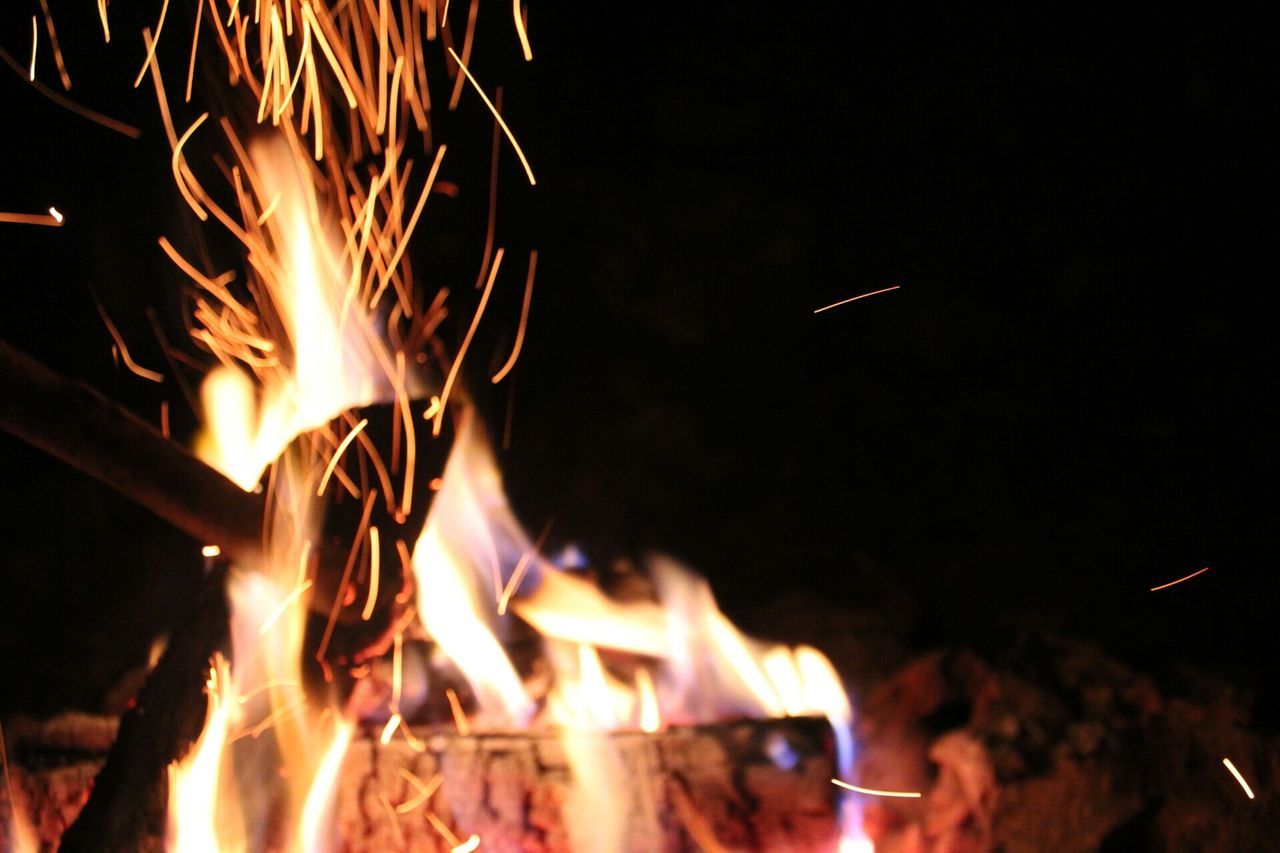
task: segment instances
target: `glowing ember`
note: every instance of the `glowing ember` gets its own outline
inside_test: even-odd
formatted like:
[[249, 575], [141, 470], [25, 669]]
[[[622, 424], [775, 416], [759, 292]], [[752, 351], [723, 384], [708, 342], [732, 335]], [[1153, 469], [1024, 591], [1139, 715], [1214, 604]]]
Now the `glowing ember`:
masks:
[[1230, 759], [1225, 756], [1222, 761], [1224, 765], [1235, 778], [1244, 791], [1247, 797], [1251, 800], [1255, 799], [1255, 795], [1252, 789]]

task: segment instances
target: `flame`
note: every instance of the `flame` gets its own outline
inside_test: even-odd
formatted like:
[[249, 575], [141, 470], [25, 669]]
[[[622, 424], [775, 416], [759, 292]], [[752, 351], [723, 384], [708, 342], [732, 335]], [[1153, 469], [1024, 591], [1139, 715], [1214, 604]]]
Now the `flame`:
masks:
[[217, 814], [222, 776], [224, 749], [235, 701], [235, 692], [228, 661], [220, 654], [215, 654], [206, 684], [207, 703], [206, 718], [201, 734], [185, 757], [169, 766], [168, 825], [167, 849], [176, 853], [216, 853], [233, 848], [219, 837], [221, 825]]

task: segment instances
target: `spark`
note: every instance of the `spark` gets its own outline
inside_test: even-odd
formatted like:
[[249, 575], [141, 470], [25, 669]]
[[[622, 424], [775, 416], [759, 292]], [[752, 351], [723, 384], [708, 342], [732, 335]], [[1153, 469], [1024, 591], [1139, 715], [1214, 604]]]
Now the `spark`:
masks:
[[498, 601], [497, 610], [498, 615], [504, 615], [511, 598], [519, 588], [527, 571], [533, 560], [540, 551], [551, 528], [553, 521], [548, 521], [539, 537], [528, 550], [523, 553], [508, 581], [502, 590]]
[[503, 366], [491, 379], [492, 384], [498, 384], [510, 371], [514, 366], [521, 351], [524, 339], [530, 306], [537, 260], [537, 251], [533, 250], [530, 254], [530, 258], [525, 292], [522, 307], [522, 311], [513, 348], [508, 360]]
[[412, 811], [430, 799], [443, 781], [443, 776], [437, 772], [430, 781], [425, 783], [418, 777], [406, 769], [400, 768], [400, 774], [416, 788], [417, 792], [413, 798], [405, 801], [396, 807], [396, 811], [403, 815]]
[[426, 814], [428, 820], [440, 835], [455, 849], [462, 842], [434, 812], [428, 811]]
[[480, 841], [480, 837], [473, 833], [466, 841], [453, 847], [450, 853], [471, 853], [479, 847]]
[[435, 414], [432, 431], [434, 436], [439, 436], [443, 419], [443, 415], [452, 387], [468, 348], [477, 328], [486, 306], [503, 259], [504, 249], [498, 248], [490, 274], [472, 322], [454, 359], [440, 395], [440, 404]]
[[259, 226], [264, 225], [270, 218], [277, 208], [283, 194], [278, 191], [273, 197], [271, 201], [259, 216], [256, 221]]
[[533, 57], [521, 12], [520, 5], [520, 0], [512, 0], [512, 9], [515, 28], [520, 41], [523, 54], [526, 61], [532, 61]]
[[173, 149], [171, 164], [175, 182], [180, 192], [198, 218], [202, 221], [207, 221], [208, 214], [195, 198], [183, 176], [183, 164], [182, 151], [185, 144], [199, 126], [207, 119], [209, 114], [205, 112], [198, 118], [192, 124], [177, 141]]
[[209, 558], [213, 558], [218, 557], [221, 553], [221, 548], [217, 545], [206, 545], [202, 547], [201, 552], [202, 556]]
[[196, 0], [197, 12], [193, 33], [184, 101], [190, 104], [194, 73], [194, 69], [199, 41], [199, 36], [204, 4], [203, 0]]
[[1250, 800], [1255, 799], [1255, 794], [1247, 782], [1229, 758], [1225, 757], [1222, 760], [1224, 765], [1236, 779]]
[[381, 733], [379, 740], [384, 745], [388, 745], [396, 729], [402, 723], [402, 717], [399, 712], [395, 712], [390, 718]]
[[1162, 590], [1187, 581], [1210, 570], [1207, 566], [1178, 579], [1150, 588], [1151, 592]]
[[[141, 131], [132, 126], [116, 120], [74, 102], [36, 80], [30, 79], [30, 84], [41, 94], [63, 108], [114, 131], [134, 139], [140, 138]], [[29, 74], [8, 52], [0, 47], [0, 58], [22, 78], [27, 79]]]
[[38, 29], [36, 16], [31, 16], [32, 32], [32, 44], [28, 75], [29, 82], [35, 82], [35, 66], [37, 53], [38, 39]]
[[470, 726], [456, 693], [452, 688], [446, 688], [446, 695], [449, 702], [458, 732], [461, 736], [468, 736], [470, 733]]
[[289, 679], [278, 678], [269, 680], [250, 691], [238, 697], [237, 702], [242, 705], [246, 704], [255, 697], [268, 690], [283, 687], [288, 687], [297, 689], [301, 689], [302, 685], [300, 681]]
[[511, 143], [525, 171], [531, 186], [536, 184], [536, 179], [529, 163], [521, 147], [509, 127], [495, 108], [493, 104], [455, 51], [451, 48], [447, 48], [448, 53], [455, 61], [467, 79], [475, 89], [482, 100], [492, 113]]
[[311, 580], [306, 580], [294, 588], [280, 603], [260, 626], [259, 631], [259, 636], [265, 636], [273, 625], [288, 608], [292, 604], [313, 585]]
[[148, 69], [154, 61], [155, 51], [159, 41], [167, 13], [169, 0], [163, 0], [162, 6], [156, 28], [154, 38], [150, 39], [150, 42], [146, 59], [135, 80], [134, 88], [138, 88]]
[[110, 32], [107, 13], [106, 0], [97, 0], [98, 11], [104, 36], [104, 43], [110, 43]]
[[816, 309], [813, 313], [815, 314], [824, 312], [834, 308], [870, 297], [900, 289], [900, 284], [889, 287], [862, 294]]
[[362, 621], [368, 621], [372, 617], [377, 600], [380, 572], [379, 534], [376, 526], [370, 526], [369, 533], [371, 576], [367, 600], [361, 615]]
[[64, 61], [53, 20], [46, 0], [40, 0], [41, 9], [45, 19], [46, 26], [54, 53], [55, 61], [63, 88], [69, 91], [71, 87], [71, 82]]
[[397, 247], [386, 267], [386, 272], [377, 292], [373, 297], [370, 303], [370, 307], [376, 307], [393, 271], [398, 265], [405, 250], [410, 236], [413, 232], [427, 199], [446, 151], [446, 145], [441, 145], [438, 149], [423, 190]]
[[30, 214], [10, 212], [0, 212], [0, 223], [37, 225], [55, 227], [62, 226], [62, 219], [51, 214]]
[[400, 700], [402, 692], [403, 678], [403, 632], [395, 632], [393, 639], [392, 682], [392, 695], [389, 706], [398, 713]]
[[331, 457], [322, 476], [317, 489], [317, 497], [322, 496], [329, 480], [333, 473], [342, 454], [368, 423], [368, 419], [366, 418], [360, 421], [342, 440]]
[[922, 798], [922, 792], [891, 791], [867, 788], [853, 785], [834, 778], [830, 781], [838, 786], [865, 795], [896, 798]]
[[102, 305], [94, 296], [95, 305], [127, 368], [137, 376], [158, 383], [162, 383], [164, 379], [163, 375], [138, 365], [131, 356], [122, 336], [110, 319]]
[[64, 221], [64, 216], [56, 207], [52, 206], [49, 209], [49, 214], [60, 226]]
[[378, 798], [389, 818], [397, 840], [397, 847], [403, 847], [404, 841], [403, 834], [398, 817], [386, 795], [380, 792]]

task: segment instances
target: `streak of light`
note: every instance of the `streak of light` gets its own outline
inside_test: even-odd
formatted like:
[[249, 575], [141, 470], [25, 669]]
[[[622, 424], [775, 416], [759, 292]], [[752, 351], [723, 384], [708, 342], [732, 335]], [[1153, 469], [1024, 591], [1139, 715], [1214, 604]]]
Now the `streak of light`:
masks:
[[259, 226], [264, 225], [270, 218], [277, 208], [283, 194], [278, 191], [273, 197], [271, 201], [259, 216], [256, 221]]
[[413, 798], [405, 801], [396, 807], [397, 812], [405, 814], [415, 809], [430, 799], [443, 781], [443, 776], [438, 773], [433, 776], [430, 781], [424, 783], [420, 778], [404, 768], [400, 768], [400, 773], [408, 782], [414, 786], [417, 792]]
[[1236, 779], [1249, 799], [1255, 799], [1255, 794], [1247, 782], [1229, 758], [1224, 757], [1222, 761], [1224, 765]]
[[1151, 592], [1162, 590], [1187, 581], [1204, 573], [1211, 569], [1207, 566], [1192, 573], [1180, 578], [1151, 588]]
[[296, 600], [312, 586], [312, 580], [307, 580], [294, 588], [277, 606], [262, 624], [259, 629], [259, 635], [264, 636], [289, 606], [293, 604]]
[[367, 600], [361, 615], [362, 621], [367, 621], [372, 617], [377, 600], [378, 589], [380, 576], [380, 550], [378, 530], [376, 526], [370, 526], [369, 533], [371, 572], [369, 590]]
[[525, 171], [531, 185], [536, 185], [536, 179], [529, 163], [521, 147], [507, 124], [495, 108], [493, 104], [455, 51], [451, 48], [447, 48], [448, 53], [457, 62], [460, 69], [475, 89], [482, 100], [492, 113], [511, 143]]
[[497, 605], [497, 615], [504, 615], [511, 598], [519, 588], [524, 577], [533, 560], [540, 551], [553, 524], [553, 520], [549, 520], [538, 538], [526, 552], [522, 554], [507, 583], [502, 590]]
[[289, 679], [278, 678], [269, 680], [250, 691], [238, 697], [237, 702], [242, 705], [246, 704], [257, 696], [266, 691], [281, 687], [288, 687], [297, 689], [301, 689], [302, 685], [300, 681]]
[[395, 632], [393, 639], [392, 680], [392, 693], [390, 704], [391, 709], [398, 714], [403, 682], [403, 632]]
[[429, 810], [426, 815], [435, 830], [449, 843], [451, 847], [456, 847], [462, 842], [436, 814]]
[[523, 54], [526, 61], [532, 61], [533, 57], [531, 47], [527, 35], [524, 22], [521, 13], [520, 4], [520, 0], [512, 0], [512, 7], [514, 23], [517, 34], [520, 41]]
[[29, 82], [35, 82], [35, 66], [37, 54], [38, 38], [38, 29], [36, 16], [31, 16], [32, 32], [32, 44], [28, 74], [28, 78]]
[[190, 104], [194, 73], [194, 69], [197, 53], [202, 14], [205, 3], [200, 0], [196, 0], [197, 12], [193, 33], [184, 101]]
[[97, 0], [98, 10], [101, 24], [103, 31], [105, 43], [110, 43], [110, 32], [106, 4], [106, 0]]
[[222, 553], [220, 547], [216, 545], [206, 545], [202, 547], [201, 552], [202, 556], [209, 558], [213, 558], [218, 556]]
[[165, 21], [169, 4], [169, 0], [163, 0], [162, 6], [155, 31], [154, 37], [150, 41], [147, 56], [134, 82], [134, 89], [139, 87], [148, 69], [154, 60], [155, 51], [159, 41]]
[[37, 225], [55, 227], [62, 226], [62, 220], [50, 214], [30, 214], [10, 212], [0, 212], [0, 223]]
[[423, 190], [397, 247], [386, 267], [387, 272], [377, 291], [370, 302], [370, 308], [376, 307], [392, 273], [399, 263], [424, 207], [446, 151], [446, 145], [441, 145], [438, 149]]
[[63, 55], [61, 51], [54, 23], [46, 0], [40, 0], [41, 9], [45, 19], [46, 26], [54, 53], [55, 61], [63, 87], [67, 90], [71, 90], [71, 81], [65, 66]]
[[380, 734], [380, 742], [384, 745], [388, 745], [396, 729], [402, 723], [402, 717], [400, 713], [396, 711], [390, 718]]
[[865, 795], [896, 798], [922, 798], [922, 792], [891, 791], [867, 788], [853, 785], [842, 781], [838, 779], [832, 779], [831, 782], [840, 787]]
[[316, 660], [323, 663], [331, 637], [343, 604], [343, 600], [359, 549], [359, 545], [363, 538], [378, 494], [377, 490], [371, 490], [367, 498], [348, 559], [334, 597], [333, 603], [324, 632], [318, 645], [315, 655]]
[[529, 311], [530, 307], [537, 261], [537, 251], [533, 250], [530, 254], [530, 258], [521, 315], [513, 348], [508, 360], [502, 367], [491, 379], [492, 384], [498, 384], [510, 371], [514, 366], [521, 351], [524, 339]]
[[342, 454], [368, 423], [368, 419], [366, 418], [360, 421], [341, 441], [331, 457], [321, 478], [316, 493], [318, 497], [323, 495], [328, 482], [333, 473]]
[[49, 209], [49, 214], [60, 226], [64, 221], [64, 215], [55, 207], [51, 206]]
[[473, 833], [466, 841], [453, 847], [450, 853], [471, 853], [479, 847], [480, 843], [480, 837]]
[[440, 395], [440, 404], [435, 414], [432, 430], [433, 436], [439, 436], [442, 426], [443, 416], [450, 392], [468, 348], [482, 317], [503, 259], [505, 249], [499, 248], [496, 252], [490, 274], [472, 322], [454, 359]]
[[386, 795], [380, 792], [378, 798], [380, 802], [387, 814], [396, 837], [396, 845], [397, 849], [402, 848], [404, 844], [403, 834], [398, 817]]
[[458, 733], [463, 736], [468, 736], [470, 733], [470, 726], [456, 693], [452, 688], [446, 688], [446, 694], [455, 722]]
[[842, 300], [815, 310], [814, 314], [825, 312], [834, 308], [870, 297], [900, 289], [900, 284], [889, 287], [862, 294], [857, 296]]
[[102, 305], [94, 296], [95, 305], [127, 368], [137, 376], [158, 383], [162, 383], [164, 379], [163, 375], [155, 371], [150, 370], [139, 365], [133, 360], [121, 335], [110, 319]]
[[172, 154], [171, 163], [174, 179], [182, 196], [201, 221], [207, 221], [208, 214], [196, 199], [183, 176], [183, 164], [182, 151], [185, 144], [199, 126], [207, 119], [209, 114], [205, 112], [198, 118], [191, 125], [177, 141]]
[[[36, 80], [29, 80], [30, 83], [36, 91], [48, 98], [58, 105], [86, 119], [133, 139], [141, 138], [141, 131], [135, 127], [111, 118], [74, 102]], [[28, 72], [4, 49], [0, 47], [0, 59], [24, 79], [28, 79]]]

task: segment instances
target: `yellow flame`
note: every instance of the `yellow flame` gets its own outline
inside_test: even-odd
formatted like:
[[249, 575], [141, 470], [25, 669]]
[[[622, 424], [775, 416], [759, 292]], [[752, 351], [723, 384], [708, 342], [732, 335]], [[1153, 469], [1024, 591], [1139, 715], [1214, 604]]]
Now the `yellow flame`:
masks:
[[167, 849], [172, 853], [219, 853], [224, 850], [232, 849], [222, 835], [218, 812], [225, 745], [235, 701], [235, 689], [228, 662], [219, 654], [215, 654], [206, 686], [208, 700], [205, 723], [201, 734], [185, 757], [169, 766], [168, 834]]

